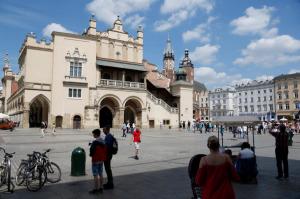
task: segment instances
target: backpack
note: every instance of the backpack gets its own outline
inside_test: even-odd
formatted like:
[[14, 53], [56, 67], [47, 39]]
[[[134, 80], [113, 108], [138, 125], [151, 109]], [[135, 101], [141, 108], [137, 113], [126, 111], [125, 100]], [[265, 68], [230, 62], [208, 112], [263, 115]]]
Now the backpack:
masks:
[[113, 155], [117, 154], [118, 150], [118, 143], [115, 137], [113, 135], [113, 142], [112, 146], [111, 151]]

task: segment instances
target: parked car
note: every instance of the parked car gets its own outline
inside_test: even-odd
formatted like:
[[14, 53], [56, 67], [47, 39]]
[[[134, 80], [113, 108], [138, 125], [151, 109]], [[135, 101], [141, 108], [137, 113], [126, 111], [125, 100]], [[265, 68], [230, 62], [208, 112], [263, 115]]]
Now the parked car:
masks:
[[0, 129], [4, 130], [8, 130], [13, 131], [15, 127], [16, 126], [14, 122], [8, 119], [0, 119]]

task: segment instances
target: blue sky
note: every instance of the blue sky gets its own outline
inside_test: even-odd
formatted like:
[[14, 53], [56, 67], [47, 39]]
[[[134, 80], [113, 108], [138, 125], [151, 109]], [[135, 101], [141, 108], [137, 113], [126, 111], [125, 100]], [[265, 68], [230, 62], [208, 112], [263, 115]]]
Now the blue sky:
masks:
[[35, 32], [38, 39], [45, 37], [49, 40], [49, 35], [52, 30], [66, 31], [80, 33], [88, 26], [88, 21], [92, 12], [96, 15], [98, 31], [104, 31], [111, 26], [117, 15], [120, 15], [124, 25], [124, 29], [134, 36], [136, 35], [136, 27], [141, 24], [144, 28], [144, 58], [162, 68], [162, 54], [169, 34], [175, 51], [176, 67], [183, 56], [184, 49], [189, 49], [191, 57], [195, 67], [195, 76], [197, 80], [203, 82], [210, 88], [221, 87], [255, 79], [267, 79], [283, 73], [290, 73], [300, 71], [300, 11], [300, 0], [184, 0], [76, 0], [52, 1], [28, 0], [24, 1], [16, 0], [0, 0], [0, 53], [2, 58], [5, 53], [9, 54], [11, 65], [14, 71], [19, 71], [17, 62], [19, 49], [28, 32]]

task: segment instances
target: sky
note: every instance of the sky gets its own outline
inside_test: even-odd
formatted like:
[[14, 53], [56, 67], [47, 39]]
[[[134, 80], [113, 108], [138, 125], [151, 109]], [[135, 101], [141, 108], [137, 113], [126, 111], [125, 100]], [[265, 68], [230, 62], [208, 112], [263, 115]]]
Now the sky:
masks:
[[[14, 72], [18, 73], [18, 53], [27, 33], [34, 32], [39, 40], [45, 38], [50, 41], [52, 31], [73, 32], [81, 35], [88, 26], [88, 21], [93, 13], [97, 21], [97, 30], [102, 32], [111, 27], [115, 19], [120, 15], [124, 30], [135, 37], [138, 25], [142, 25], [144, 30], [144, 59], [157, 65], [160, 70], [162, 69], [163, 53], [169, 34], [175, 54], [175, 65], [177, 69], [184, 54], [184, 50], [188, 49], [195, 68], [195, 79], [203, 83], [210, 89], [244, 83], [255, 79], [260, 80], [270, 79], [281, 74], [300, 72], [300, 0], [157, 0], [66, 0], [62, 1], [54, 0], [0, 0], [0, 43], [1, 67], [3, 63], [4, 54], [8, 53], [10, 60], [10, 64]], [[1, 69], [0, 76], [4, 74]]]

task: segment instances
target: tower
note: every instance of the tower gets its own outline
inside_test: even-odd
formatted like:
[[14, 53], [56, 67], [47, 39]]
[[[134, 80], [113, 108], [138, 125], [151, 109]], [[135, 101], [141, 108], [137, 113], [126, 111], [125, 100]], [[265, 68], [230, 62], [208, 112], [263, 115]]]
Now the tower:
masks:
[[187, 76], [186, 77], [186, 81], [187, 81], [193, 84], [194, 78], [194, 67], [190, 58], [189, 57], [189, 52], [186, 48], [185, 52], [185, 56], [183, 60], [181, 61], [180, 66], [180, 67], [184, 68], [185, 71]]
[[4, 59], [3, 73], [4, 73], [2, 80], [2, 85], [3, 89], [2, 91], [4, 98], [3, 104], [4, 108], [4, 111], [6, 114], [7, 110], [7, 101], [9, 97], [10, 97], [12, 92], [11, 93], [12, 82], [14, 77], [12, 71], [10, 67], [8, 54], [5, 54]]
[[171, 41], [169, 37], [168, 35], [168, 37], [166, 47], [164, 51], [163, 66], [163, 75], [170, 79], [170, 82], [173, 82], [175, 80], [174, 63], [175, 58], [174, 57], [174, 52], [172, 48]]

